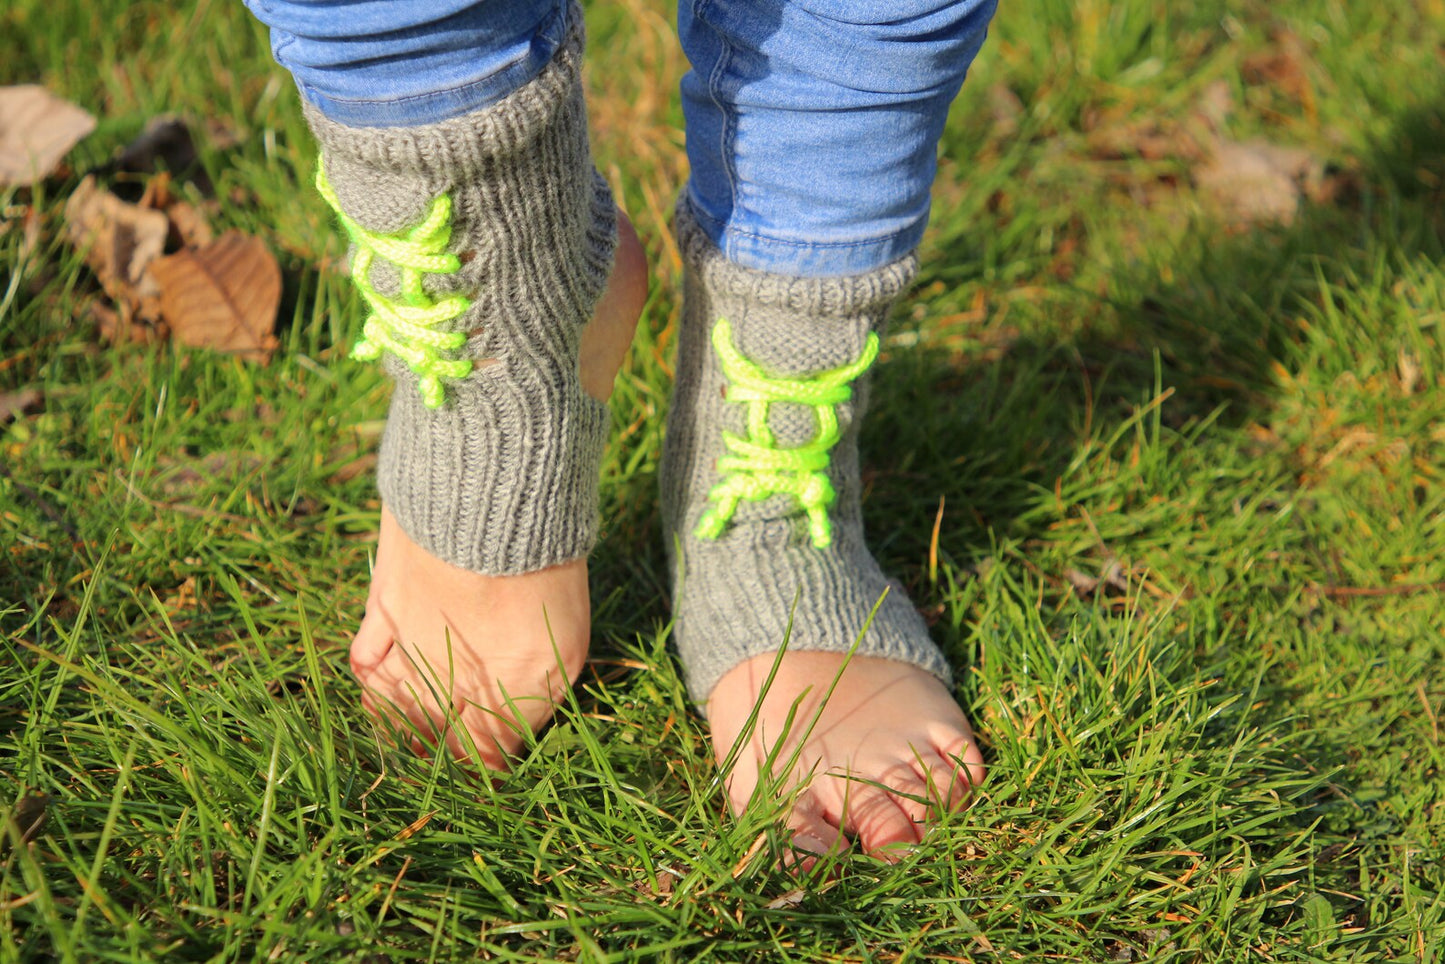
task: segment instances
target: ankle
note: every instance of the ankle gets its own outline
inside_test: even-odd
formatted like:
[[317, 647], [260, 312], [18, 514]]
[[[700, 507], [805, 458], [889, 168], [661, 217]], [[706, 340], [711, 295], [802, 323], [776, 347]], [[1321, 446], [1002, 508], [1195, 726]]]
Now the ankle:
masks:
[[579, 375], [584, 391], [595, 400], [606, 403], [612, 391], [616, 376], [630, 348], [648, 291], [648, 272], [644, 250], [629, 218], [619, 210], [617, 220], [617, 241], [611, 273], [591, 319], [581, 334], [579, 353]]

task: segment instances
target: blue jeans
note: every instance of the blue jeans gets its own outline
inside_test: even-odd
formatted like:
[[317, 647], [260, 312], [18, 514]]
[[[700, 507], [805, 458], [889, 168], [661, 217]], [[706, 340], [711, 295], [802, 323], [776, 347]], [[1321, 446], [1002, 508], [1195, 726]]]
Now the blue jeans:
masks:
[[[749, 268], [791, 275], [820, 276], [861, 273], [891, 262], [915, 248], [926, 226], [938, 143], [948, 108], [983, 40], [997, 0], [679, 0], [679, 36], [693, 69], [681, 81], [691, 178], [686, 189], [704, 230], [730, 259]], [[271, 31], [274, 56], [292, 73], [303, 96], [332, 120], [355, 126], [412, 126], [444, 120], [493, 104], [537, 75], [561, 42], [571, 13], [565, 0], [245, 0]]]

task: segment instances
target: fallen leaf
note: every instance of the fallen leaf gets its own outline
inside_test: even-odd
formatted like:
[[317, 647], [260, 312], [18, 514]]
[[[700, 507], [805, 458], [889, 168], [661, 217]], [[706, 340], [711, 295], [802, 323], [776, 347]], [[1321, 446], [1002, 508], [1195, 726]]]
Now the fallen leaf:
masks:
[[160, 210], [164, 208], [175, 200], [171, 190], [171, 176], [169, 172], [161, 171], [144, 181], [141, 195], [135, 203], [144, 208]]
[[187, 124], [179, 118], [163, 116], [151, 120], [137, 137], [124, 148], [116, 162], [121, 170], [136, 173], [162, 170], [177, 174], [183, 173], [197, 162], [197, 152]]
[[1063, 576], [1079, 596], [1086, 598], [1101, 594], [1107, 594], [1107, 590], [1112, 589], [1119, 594], [1127, 594], [1130, 590], [1129, 575], [1116, 559], [1109, 559], [1099, 576], [1093, 576], [1075, 568], [1067, 568]]
[[[1226, 81], [1217, 81], [1205, 87], [1193, 109], [1181, 119], [1147, 118], [1136, 120], [1120, 113], [1099, 115], [1087, 138], [1091, 156], [1107, 160], [1134, 159], [1182, 162], [1190, 167], [1193, 182], [1203, 199], [1234, 225], [1266, 223], [1291, 224], [1304, 200], [1325, 204], [1349, 186], [1349, 178], [1326, 174], [1324, 162], [1311, 151], [1258, 139], [1240, 142], [1222, 135], [1234, 107], [1232, 90]], [[1172, 191], [1174, 181], [1162, 177], [1151, 186]]]
[[1415, 394], [1421, 378], [1421, 368], [1419, 363], [1413, 355], [1401, 348], [1397, 354], [1397, 374], [1401, 392], [1407, 396]]
[[0, 426], [6, 425], [11, 421], [21, 416], [31, 413], [39, 408], [43, 398], [41, 391], [34, 388], [25, 388], [14, 392], [0, 393]]
[[408, 839], [425, 827], [439, 811], [433, 810], [423, 815], [404, 828], [395, 835], [395, 839], [400, 840], [404, 840]]
[[281, 292], [280, 267], [262, 241], [233, 229], [199, 250], [184, 250], [153, 261], [150, 272], [159, 288], [160, 316], [168, 324], [173, 340], [185, 345], [233, 352], [249, 360], [265, 362], [278, 343], [272, 332]]
[[1240, 77], [1248, 84], [1264, 87], [1300, 104], [1312, 121], [1315, 113], [1315, 96], [1309, 74], [1309, 67], [1312, 61], [1308, 49], [1300, 36], [1286, 27], [1278, 26], [1270, 31], [1271, 48], [1246, 56], [1240, 65]]
[[22, 265], [35, 250], [41, 238], [41, 219], [33, 207], [26, 205], [18, 205], [7, 209], [3, 213], [4, 220], [0, 220], [0, 238], [5, 237], [18, 223], [20, 227], [20, 242], [14, 261], [15, 265]]
[[1206, 86], [1202, 91], [1194, 113], [1207, 125], [1211, 133], [1218, 134], [1223, 131], [1227, 120], [1234, 110], [1234, 96], [1230, 84], [1224, 80], [1217, 80]]
[[52, 94], [39, 85], [0, 86], [0, 185], [30, 185], [42, 180], [53, 172], [67, 152], [95, 128], [96, 120], [81, 108]]
[[154, 300], [159, 292], [147, 269], [163, 253], [170, 224], [162, 212], [127, 203], [97, 186], [94, 178], [87, 176], [77, 187], [67, 202], [64, 213], [67, 236], [72, 244], [83, 252], [87, 263], [119, 310], [122, 322], [128, 322], [135, 313], [151, 319], [155, 313]]
[[999, 138], [1011, 137], [1018, 132], [1023, 117], [1026, 113], [1026, 108], [1021, 98], [1006, 84], [999, 82], [989, 87], [986, 91], [987, 104], [994, 123], [995, 133]]
[[120, 312], [109, 304], [99, 300], [93, 300], [88, 307], [88, 311], [96, 326], [97, 333], [103, 341], [114, 343], [127, 342], [137, 344], [149, 344], [164, 339], [165, 333], [163, 327], [147, 324], [133, 323], [129, 316], [123, 318]]
[[765, 907], [770, 910], [779, 910], [797, 906], [803, 902], [807, 896], [805, 891], [801, 889], [793, 889], [779, 896], [768, 903]]
[[1313, 191], [1323, 176], [1323, 163], [1307, 149], [1282, 146], [1261, 140], [1242, 142], [1220, 140], [1214, 146], [1209, 158], [1193, 171], [1196, 187], [1230, 219], [1242, 224], [1263, 223], [1291, 224], [1298, 212], [1301, 200]]
[[1091, 156], [1107, 160], [1197, 160], [1208, 148], [1201, 142], [1207, 139], [1183, 124], [1147, 118], [1142, 120], [1127, 119], [1103, 121], [1089, 133], [1088, 148]]
[[1085, 597], [1093, 595], [1099, 586], [1099, 580], [1075, 568], [1070, 568], [1065, 571], [1064, 576], [1078, 594]]
[[1173, 160], [1194, 164], [1206, 158], [1233, 107], [1231, 90], [1226, 82], [1215, 82], [1204, 88], [1194, 109], [1181, 118], [1140, 116], [1122, 107], [1091, 116], [1087, 142], [1091, 156], [1109, 160]]
[[174, 201], [164, 208], [174, 234], [182, 246], [196, 248], [204, 247], [214, 241], [214, 234], [204, 213], [194, 205], [184, 201]]
[[267, 462], [251, 451], [236, 449], [224, 449], [212, 452], [198, 459], [181, 459], [168, 456], [158, 457], [156, 466], [162, 478], [158, 485], [159, 491], [167, 498], [192, 495], [208, 484], [222, 480], [234, 486], [264, 468]]
[[1130, 590], [1128, 575], [1117, 559], [1109, 559], [1100, 578], [1105, 584], [1121, 592], [1126, 593]]
[[368, 453], [344, 464], [331, 475], [328, 480], [329, 484], [334, 485], [343, 484], [361, 475], [374, 471], [378, 461], [378, 456], [374, 453]]
[[0, 859], [8, 858], [13, 847], [26, 845], [35, 839], [43, 829], [48, 819], [49, 795], [41, 791], [33, 789], [23, 793], [10, 808], [0, 809]]
[[326, 458], [327, 466], [335, 466], [328, 480], [331, 485], [338, 485], [347, 482], [361, 475], [374, 471], [378, 458], [377, 452], [373, 451], [376, 438], [369, 434], [369, 423], [362, 423], [356, 430], [353, 438], [333, 447]]
[[199, 157], [189, 125], [182, 119], [172, 116], [161, 116], [150, 121], [142, 132], [123, 150], [114, 163], [115, 169], [129, 173], [162, 173], [174, 175], [192, 184], [203, 196], [210, 197], [214, 195], [214, 187], [207, 172], [199, 162]]

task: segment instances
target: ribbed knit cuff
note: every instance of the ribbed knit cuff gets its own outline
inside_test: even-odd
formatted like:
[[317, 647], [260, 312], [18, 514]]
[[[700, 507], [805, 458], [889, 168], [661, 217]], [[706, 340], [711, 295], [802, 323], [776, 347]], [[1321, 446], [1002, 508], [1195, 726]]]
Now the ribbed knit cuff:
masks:
[[[573, 30], [541, 75], [497, 104], [458, 118], [417, 128], [353, 128], [335, 124], [311, 108], [306, 115], [321, 144], [325, 177], [343, 213], [367, 231], [390, 235], [410, 231], [424, 221], [439, 197], [450, 199], [450, 251], [460, 259], [456, 271], [426, 275], [422, 290], [436, 302], [458, 294], [471, 304], [434, 330], [466, 333], [464, 345], [441, 353], [445, 361], [473, 361], [471, 374], [445, 379], [441, 403], [432, 408], [418, 391], [418, 371], [394, 351], [381, 355], [397, 382], [379, 458], [378, 481], [383, 499], [410, 537], [437, 557], [471, 571], [500, 575], [532, 571], [587, 554], [598, 532], [597, 475], [609, 424], [606, 406], [584, 393], [578, 371], [579, 337], [607, 283], [616, 235], [616, 211], [607, 185], [591, 166], [579, 69], [583, 44], [581, 11], [574, 9]], [[367, 284], [385, 296], [406, 303], [403, 273], [380, 252], [367, 275]]]

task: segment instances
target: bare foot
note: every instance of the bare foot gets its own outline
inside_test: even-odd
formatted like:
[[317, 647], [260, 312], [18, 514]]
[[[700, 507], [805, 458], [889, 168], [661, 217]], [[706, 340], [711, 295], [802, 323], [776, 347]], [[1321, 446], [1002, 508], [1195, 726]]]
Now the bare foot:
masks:
[[[419, 753], [429, 744], [444, 744], [457, 759], [490, 769], [504, 770], [527, 736], [549, 720], [557, 703], [586, 660], [590, 635], [590, 609], [585, 558], [519, 576], [487, 576], [457, 568], [430, 555], [409, 538], [389, 511], [383, 508], [377, 556], [364, 618], [351, 644], [350, 665], [363, 689], [363, 703], [369, 712], [403, 731], [420, 733], [410, 742]], [[629, 347], [646, 294], [646, 266], [641, 246], [628, 219], [619, 213], [619, 236], [612, 276], [581, 339], [579, 371], [584, 391], [604, 402]]]
[[[820, 713], [819, 705], [845, 661], [842, 653], [786, 652], [730, 776], [727, 787], [734, 812], [741, 812], [751, 800], [770, 752], [778, 750], [773, 767], [784, 793], [802, 785], [787, 821], [796, 850], [805, 855], [844, 851], [854, 839], [867, 854], [896, 859], [902, 849], [920, 842], [934, 812], [960, 809], [985, 776], [982, 757], [966, 718], [945, 687], [928, 672], [890, 659], [854, 656]], [[723, 676], [709, 697], [708, 712], [717, 759], [723, 762], [741, 736], [775, 661], [775, 653], [747, 660]], [[785, 734], [790, 712], [795, 718]]]

